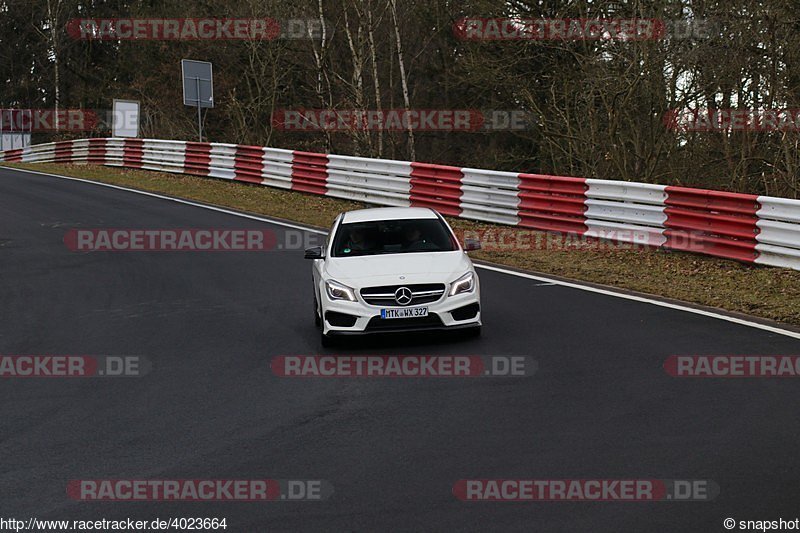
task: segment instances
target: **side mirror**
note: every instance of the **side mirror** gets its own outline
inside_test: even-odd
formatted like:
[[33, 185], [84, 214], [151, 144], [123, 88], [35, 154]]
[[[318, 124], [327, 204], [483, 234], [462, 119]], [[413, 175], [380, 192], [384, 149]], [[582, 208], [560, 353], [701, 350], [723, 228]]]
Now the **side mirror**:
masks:
[[306, 259], [321, 259], [324, 257], [323, 250], [321, 246], [317, 246], [315, 247], [309, 248], [305, 250], [304, 257]]
[[481, 249], [481, 244], [479, 240], [471, 238], [467, 238], [464, 242], [464, 247], [465, 251], [473, 251]]

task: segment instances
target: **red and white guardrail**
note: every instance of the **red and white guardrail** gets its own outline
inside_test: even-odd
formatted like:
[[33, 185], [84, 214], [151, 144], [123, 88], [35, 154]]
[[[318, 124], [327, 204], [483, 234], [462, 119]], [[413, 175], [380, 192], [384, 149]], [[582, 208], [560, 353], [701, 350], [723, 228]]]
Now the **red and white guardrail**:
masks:
[[568, 233], [695, 252], [727, 258], [800, 270], [800, 200], [642, 183], [496, 171], [411, 162], [322, 154], [254, 146], [145, 139], [100, 138], [57, 142], [0, 152], [0, 161], [88, 163], [188, 174], [240, 181], [387, 206], [428, 206], [450, 216], [540, 230]]

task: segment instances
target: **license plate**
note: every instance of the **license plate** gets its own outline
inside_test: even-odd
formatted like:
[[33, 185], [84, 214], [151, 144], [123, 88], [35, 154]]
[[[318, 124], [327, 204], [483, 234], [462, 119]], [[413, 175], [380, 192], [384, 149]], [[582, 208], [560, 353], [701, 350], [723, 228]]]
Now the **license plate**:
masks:
[[397, 308], [381, 309], [381, 319], [398, 319], [405, 318], [424, 317], [428, 316], [428, 307], [418, 307], [414, 308]]

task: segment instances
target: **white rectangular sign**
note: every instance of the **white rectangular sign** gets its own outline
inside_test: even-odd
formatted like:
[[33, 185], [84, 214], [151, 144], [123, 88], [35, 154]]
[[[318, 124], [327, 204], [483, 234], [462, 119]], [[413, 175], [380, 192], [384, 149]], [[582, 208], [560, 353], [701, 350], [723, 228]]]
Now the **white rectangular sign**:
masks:
[[114, 99], [113, 103], [112, 134], [113, 137], [135, 138], [139, 136], [139, 121], [140, 107], [138, 101], [122, 100]]

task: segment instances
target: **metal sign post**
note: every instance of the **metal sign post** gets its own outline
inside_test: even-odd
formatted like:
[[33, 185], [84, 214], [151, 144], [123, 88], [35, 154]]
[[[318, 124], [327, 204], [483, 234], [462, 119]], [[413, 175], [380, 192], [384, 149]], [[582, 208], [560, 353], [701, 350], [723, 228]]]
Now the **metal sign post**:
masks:
[[183, 59], [181, 63], [182, 72], [183, 94], [184, 105], [197, 107], [198, 129], [200, 143], [203, 139], [202, 128], [202, 108], [213, 108], [213, 79], [212, 64], [208, 62]]
[[[198, 130], [199, 134], [199, 142], [203, 142], [202, 127], [201, 108], [200, 104], [200, 100], [198, 95], [197, 103]], [[200, 96], [200, 78], [195, 78], [196, 84], [196, 93]]]

